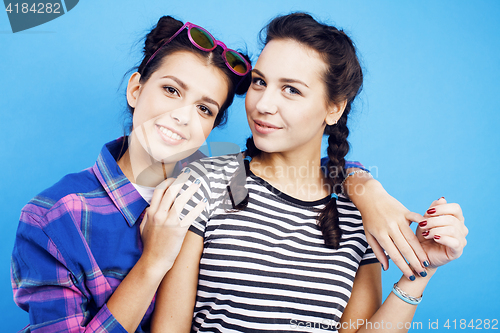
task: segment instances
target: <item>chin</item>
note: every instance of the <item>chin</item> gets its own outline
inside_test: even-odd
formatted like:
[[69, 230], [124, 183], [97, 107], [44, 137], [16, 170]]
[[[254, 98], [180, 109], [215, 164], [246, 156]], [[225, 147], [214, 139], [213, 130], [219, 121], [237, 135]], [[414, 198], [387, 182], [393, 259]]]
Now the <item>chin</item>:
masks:
[[157, 150], [154, 152], [152, 157], [157, 161], [162, 162], [166, 164], [175, 163], [188, 157], [194, 153], [199, 147], [186, 147], [180, 148], [178, 149], [169, 149], [166, 152], [165, 149]]
[[280, 147], [275, 143], [277, 142], [272, 140], [266, 139], [264, 139], [254, 136], [254, 143], [257, 148], [261, 151], [266, 153], [270, 153], [277, 152], [281, 151]]

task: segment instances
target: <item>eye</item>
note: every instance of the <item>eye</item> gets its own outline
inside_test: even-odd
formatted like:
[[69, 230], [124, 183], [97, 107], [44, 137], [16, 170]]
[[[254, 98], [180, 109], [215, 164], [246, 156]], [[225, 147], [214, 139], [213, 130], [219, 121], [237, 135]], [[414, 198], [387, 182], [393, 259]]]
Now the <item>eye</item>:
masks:
[[285, 86], [284, 89], [285, 92], [291, 95], [301, 95], [301, 92], [297, 89], [291, 86]]
[[265, 87], [266, 86], [266, 82], [262, 79], [258, 77], [254, 77], [253, 79], [252, 77], [252, 84], [256, 85], [257, 86], [261, 86]]
[[177, 89], [171, 86], [164, 86], [163, 88], [167, 93], [167, 94], [171, 95], [175, 95], [180, 96], [180, 95]]
[[213, 116], [213, 112], [208, 107], [204, 105], [198, 105], [198, 109], [204, 114], [209, 116]]

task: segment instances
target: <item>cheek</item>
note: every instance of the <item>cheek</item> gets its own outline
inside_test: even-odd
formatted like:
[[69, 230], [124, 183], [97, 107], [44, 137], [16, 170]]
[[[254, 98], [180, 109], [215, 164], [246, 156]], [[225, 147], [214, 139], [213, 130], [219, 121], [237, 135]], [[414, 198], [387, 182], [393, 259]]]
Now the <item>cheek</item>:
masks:
[[248, 89], [245, 100], [245, 107], [247, 115], [251, 113], [254, 110], [259, 98], [258, 94], [251, 88]]
[[201, 141], [200, 145], [202, 144], [212, 131], [215, 120], [215, 117], [208, 119], [200, 119], [200, 124], [201, 130], [198, 130], [196, 134], [196, 139], [197, 141]]

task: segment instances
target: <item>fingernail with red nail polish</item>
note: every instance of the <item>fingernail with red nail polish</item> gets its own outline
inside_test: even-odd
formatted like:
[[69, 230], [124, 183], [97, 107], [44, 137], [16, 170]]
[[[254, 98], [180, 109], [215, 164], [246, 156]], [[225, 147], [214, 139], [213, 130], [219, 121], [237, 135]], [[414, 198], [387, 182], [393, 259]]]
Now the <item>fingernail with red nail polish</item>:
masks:
[[419, 223], [420, 228], [421, 227], [425, 227], [427, 225], [427, 221], [423, 221]]
[[440, 239], [441, 236], [437, 235], [435, 235], [434, 238], [435, 239], [437, 240]]
[[437, 211], [436, 210], [435, 208], [431, 208], [427, 210], [427, 214], [433, 214]]
[[429, 231], [427, 230], [422, 232], [422, 236], [426, 237], [427, 236], [429, 235]]

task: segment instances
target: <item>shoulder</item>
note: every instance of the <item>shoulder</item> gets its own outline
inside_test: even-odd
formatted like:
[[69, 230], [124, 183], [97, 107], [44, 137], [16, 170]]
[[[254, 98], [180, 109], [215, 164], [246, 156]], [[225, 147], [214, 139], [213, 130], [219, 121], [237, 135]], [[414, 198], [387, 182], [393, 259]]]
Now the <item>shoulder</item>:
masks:
[[197, 176], [205, 179], [209, 179], [212, 181], [220, 181], [227, 182], [228, 178], [232, 176], [236, 172], [240, 166], [244, 167], [242, 153], [234, 154], [225, 155], [214, 157], [207, 157], [194, 162], [188, 165], [188, 168], [195, 172]]
[[[30, 200], [27, 205], [23, 208], [22, 213], [29, 214], [36, 216], [42, 217], [57, 206], [61, 206], [61, 203], [74, 200], [77, 196], [77, 194], [83, 194], [103, 190], [91, 167], [80, 172], [69, 174], [60, 179], [58, 182], [43, 191]], [[67, 205], [62, 205], [67, 208]]]

